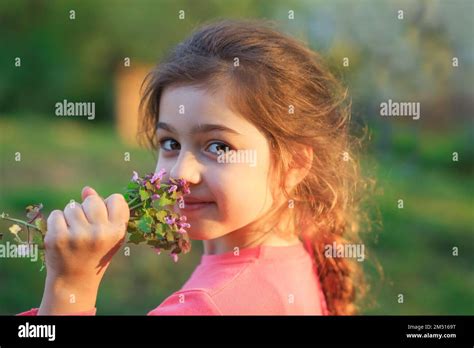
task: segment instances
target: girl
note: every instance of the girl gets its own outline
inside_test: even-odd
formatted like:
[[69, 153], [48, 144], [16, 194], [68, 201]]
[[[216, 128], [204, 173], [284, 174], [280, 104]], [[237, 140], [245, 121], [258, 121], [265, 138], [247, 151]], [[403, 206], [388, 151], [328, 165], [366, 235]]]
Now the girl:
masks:
[[[157, 167], [166, 169], [166, 178], [182, 178], [190, 182], [191, 194], [185, 197], [185, 206], [175, 208], [188, 217], [190, 238], [204, 242], [204, 253], [200, 263], [184, 286], [148, 314], [154, 315], [228, 315], [252, 314], [261, 315], [340, 315], [356, 313], [355, 301], [364, 289], [362, 273], [357, 263], [347, 258], [338, 258], [324, 251], [336, 243], [357, 242], [360, 218], [357, 190], [364, 183], [354, 153], [354, 142], [349, 133], [350, 114], [344, 91], [315, 53], [301, 43], [260, 22], [244, 21], [223, 21], [202, 27], [182, 43], [148, 76], [142, 103], [145, 116], [143, 125], [150, 142], [160, 152]], [[22, 315], [94, 314], [97, 293], [104, 271], [125, 237], [125, 224], [129, 217], [127, 204], [121, 195], [115, 194], [103, 201], [92, 188], [86, 188], [82, 192], [83, 204], [67, 205], [64, 211], [53, 211], [49, 217], [46, 250], [47, 278], [41, 306]], [[69, 301], [72, 294], [76, 302]]]

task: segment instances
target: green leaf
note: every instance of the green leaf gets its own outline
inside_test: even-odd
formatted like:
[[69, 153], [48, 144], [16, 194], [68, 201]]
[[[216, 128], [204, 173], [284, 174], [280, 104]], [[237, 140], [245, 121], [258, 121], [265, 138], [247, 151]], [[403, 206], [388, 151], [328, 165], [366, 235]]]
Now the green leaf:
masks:
[[161, 224], [156, 224], [155, 227], [155, 234], [162, 237], [164, 236], [164, 226]]
[[169, 230], [168, 230], [165, 235], [166, 236], [166, 240], [170, 242], [174, 241], [174, 237], [172, 232]]
[[136, 231], [137, 230], [137, 226], [135, 221], [129, 221], [127, 226], [127, 230], [131, 233]]
[[46, 233], [47, 225], [45, 220], [43, 219], [45, 218], [39, 218], [35, 220], [35, 224], [39, 230], [40, 230], [43, 235]]
[[164, 219], [167, 215], [167, 211], [165, 210], [161, 210], [156, 213], [155, 214], [156, 219], [160, 222], [163, 223], [165, 223]]
[[137, 183], [135, 182], [131, 182], [127, 185], [127, 189], [133, 190], [136, 189], [137, 189], [141, 186]]
[[155, 189], [155, 188], [148, 180], [145, 185], [146, 189], [153, 192]]
[[152, 207], [149, 207], [151, 208], [146, 209], [148, 215], [154, 217], [158, 211], [156, 208]]
[[145, 239], [143, 235], [141, 233], [137, 232], [138, 233], [132, 233], [129, 237], [129, 243], [138, 244], [144, 241], [145, 241]]
[[36, 233], [33, 236], [33, 243], [39, 245], [37, 246], [41, 249], [43, 245], [44, 241], [43, 243], [43, 238], [39, 235]]
[[141, 188], [139, 191], [141, 201], [145, 201], [150, 198], [150, 194], [145, 190], [147, 189]]
[[146, 233], [150, 233], [151, 231], [151, 226], [153, 222], [153, 220], [151, 216], [145, 215], [139, 220], [137, 226], [142, 232]]
[[174, 204], [175, 201], [174, 200], [169, 198], [166, 194], [163, 194], [159, 199], [159, 205], [161, 206], [165, 206], [169, 205]]
[[152, 207], [158, 210], [161, 210], [163, 208], [160, 204], [160, 200], [159, 199], [157, 200], [153, 200], [151, 204]]

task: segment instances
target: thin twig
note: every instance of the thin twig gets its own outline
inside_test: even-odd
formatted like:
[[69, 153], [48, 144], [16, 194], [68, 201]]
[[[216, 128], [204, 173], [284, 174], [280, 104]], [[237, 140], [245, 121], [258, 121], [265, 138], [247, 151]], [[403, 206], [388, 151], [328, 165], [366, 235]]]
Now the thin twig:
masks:
[[16, 222], [25, 226], [33, 228], [38, 231], [41, 232], [41, 230], [39, 230], [37, 226], [30, 224], [24, 221], [8, 217], [9, 216], [5, 216], [5, 214], [0, 214], [0, 218], [14, 222]]
[[134, 206], [128, 208], [131, 210], [133, 210], [141, 206], [143, 206], [144, 202], [142, 202]]

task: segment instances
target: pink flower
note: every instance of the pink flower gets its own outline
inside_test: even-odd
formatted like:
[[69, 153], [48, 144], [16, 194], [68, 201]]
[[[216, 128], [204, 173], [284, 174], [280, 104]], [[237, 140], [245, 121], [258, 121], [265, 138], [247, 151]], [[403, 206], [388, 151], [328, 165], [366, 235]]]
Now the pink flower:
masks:
[[171, 225], [175, 223], [175, 218], [171, 218], [170, 216], [165, 216], [165, 223], [169, 225]]
[[165, 176], [166, 172], [164, 169], [161, 169], [158, 173], [154, 173], [151, 179], [150, 180], [150, 181], [153, 185], [153, 183], [158, 180], [162, 180], [164, 174]]
[[156, 200], [160, 198], [160, 195], [156, 194], [153, 194], [151, 198], [153, 199], [151, 200]]
[[183, 193], [184, 194], [189, 194], [190, 192], [189, 185], [185, 179], [179, 179], [178, 178], [177, 183], [180, 189]]
[[177, 262], [178, 260], [178, 255], [175, 253], [171, 253], [170, 255], [174, 262]]
[[168, 192], [171, 193], [177, 190], [178, 186], [177, 185], [173, 185], [169, 188]]
[[131, 181], [136, 182], [138, 182], [139, 177], [137, 172], [135, 171], [133, 171], [133, 175], [131, 179]]
[[189, 228], [191, 225], [189, 223], [179, 222], [178, 223], [179, 227], [184, 228]]
[[154, 248], [155, 253], [159, 255], [161, 254], [161, 249], [159, 248]]

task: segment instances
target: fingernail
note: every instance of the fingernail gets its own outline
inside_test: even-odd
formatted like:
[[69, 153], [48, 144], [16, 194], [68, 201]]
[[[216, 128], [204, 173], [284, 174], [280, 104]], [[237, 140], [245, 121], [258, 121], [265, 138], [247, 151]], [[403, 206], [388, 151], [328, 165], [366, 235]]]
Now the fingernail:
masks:
[[89, 189], [90, 193], [94, 194], [98, 194], [97, 193], [94, 189], [89, 186], [85, 186], [82, 191], [83, 194], [86, 194]]

